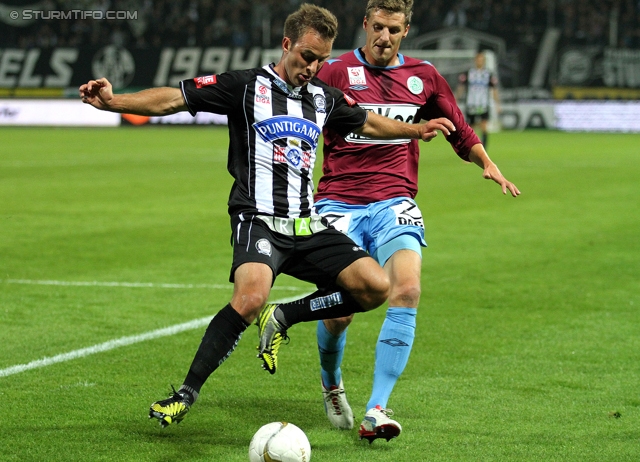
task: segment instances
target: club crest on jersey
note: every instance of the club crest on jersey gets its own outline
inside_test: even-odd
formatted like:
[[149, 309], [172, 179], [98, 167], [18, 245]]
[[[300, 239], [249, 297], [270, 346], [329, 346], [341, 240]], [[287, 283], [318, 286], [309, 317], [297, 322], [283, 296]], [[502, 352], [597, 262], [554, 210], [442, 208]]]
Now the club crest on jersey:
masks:
[[266, 239], [262, 238], [257, 241], [255, 245], [256, 249], [259, 253], [270, 257], [272, 254], [272, 247], [270, 242]]
[[262, 140], [268, 143], [272, 143], [277, 140], [291, 137], [300, 139], [307, 142], [312, 148], [314, 152], [317, 147], [319, 137], [321, 130], [319, 126], [308, 120], [295, 117], [285, 116], [275, 116], [253, 124], [253, 127]]
[[205, 86], [212, 85], [216, 83], [216, 75], [210, 75], [208, 76], [203, 76], [194, 78], [194, 82], [195, 82], [197, 88], [201, 88]]
[[349, 79], [349, 84], [353, 86], [354, 85], [366, 85], [366, 79], [363, 65], [358, 67], [347, 67], [347, 71]]
[[319, 113], [325, 113], [326, 111], [326, 100], [324, 96], [319, 94], [315, 94], [313, 98], [315, 110]]
[[423, 90], [424, 86], [422, 81], [419, 77], [415, 76], [412, 76], [408, 78], [407, 82], [407, 86], [410, 91], [414, 94], [419, 95]]

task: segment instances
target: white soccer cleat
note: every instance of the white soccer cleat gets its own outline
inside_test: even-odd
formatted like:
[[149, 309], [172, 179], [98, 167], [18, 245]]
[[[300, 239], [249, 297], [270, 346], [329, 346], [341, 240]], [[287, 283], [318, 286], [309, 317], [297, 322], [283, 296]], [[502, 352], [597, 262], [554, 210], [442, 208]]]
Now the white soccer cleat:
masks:
[[353, 428], [354, 424], [354, 419], [353, 412], [347, 400], [343, 382], [342, 379], [338, 386], [331, 386], [327, 389], [321, 381], [325, 410], [327, 417], [334, 427], [347, 430]]
[[366, 414], [360, 426], [359, 433], [360, 439], [367, 439], [371, 443], [378, 438], [383, 438], [388, 441], [393, 438], [398, 437], [402, 430], [401, 425], [396, 421], [388, 417], [393, 415], [393, 411], [389, 409], [384, 409], [378, 405], [375, 407], [370, 409]]

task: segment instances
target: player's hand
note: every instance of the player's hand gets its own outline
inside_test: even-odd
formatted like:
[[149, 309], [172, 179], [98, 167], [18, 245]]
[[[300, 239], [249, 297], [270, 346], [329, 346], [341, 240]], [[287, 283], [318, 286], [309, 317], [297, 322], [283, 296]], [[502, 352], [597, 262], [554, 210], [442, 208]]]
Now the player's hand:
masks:
[[80, 86], [79, 89], [79, 94], [83, 103], [89, 104], [99, 109], [108, 109], [113, 98], [114, 97], [111, 83], [105, 78], [101, 78], [96, 80], [91, 80], [87, 83]]
[[421, 139], [426, 142], [430, 141], [437, 136], [437, 130], [441, 131], [445, 136], [449, 136], [451, 133], [457, 131], [454, 125], [448, 118], [440, 118], [436, 119], [432, 119], [425, 123], [421, 125]]
[[505, 194], [509, 191], [513, 197], [517, 197], [520, 193], [519, 189], [512, 183], [505, 178], [502, 174], [498, 168], [494, 163], [490, 163], [488, 166], [483, 169], [483, 177], [494, 181], [500, 185], [502, 189], [503, 194]]

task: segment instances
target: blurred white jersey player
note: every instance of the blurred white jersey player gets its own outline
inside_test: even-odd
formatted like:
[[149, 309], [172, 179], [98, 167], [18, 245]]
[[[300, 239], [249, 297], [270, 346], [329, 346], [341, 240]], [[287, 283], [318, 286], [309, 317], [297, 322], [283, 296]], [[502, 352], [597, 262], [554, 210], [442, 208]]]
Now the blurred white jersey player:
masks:
[[482, 52], [478, 52], [475, 58], [475, 66], [459, 76], [459, 85], [457, 91], [458, 100], [466, 93], [465, 102], [466, 108], [465, 112], [468, 123], [475, 128], [479, 127], [481, 134], [482, 144], [486, 147], [488, 139], [488, 122], [490, 114], [491, 100], [493, 98], [496, 109], [499, 113], [498, 86], [498, 78], [485, 66], [486, 60], [486, 55]]

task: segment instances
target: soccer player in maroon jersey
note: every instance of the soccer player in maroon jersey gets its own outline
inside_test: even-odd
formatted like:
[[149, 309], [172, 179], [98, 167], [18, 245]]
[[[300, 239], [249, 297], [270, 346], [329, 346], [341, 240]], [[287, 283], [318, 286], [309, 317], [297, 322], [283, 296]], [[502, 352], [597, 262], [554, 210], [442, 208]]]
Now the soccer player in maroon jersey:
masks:
[[[344, 137], [332, 130], [325, 128], [323, 174], [315, 196], [317, 210], [337, 228], [345, 232], [370, 253], [383, 267], [391, 280], [389, 306], [376, 346], [373, 388], [359, 431], [360, 437], [372, 441], [377, 438], [389, 439], [400, 435], [401, 425], [390, 417], [387, 401], [408, 360], [414, 337], [416, 312], [420, 297], [421, 247], [425, 246], [422, 214], [414, 200], [417, 193], [419, 146], [415, 140], [375, 141], [353, 133]], [[448, 84], [430, 63], [402, 55], [398, 51], [402, 40], [408, 34], [414, 0], [368, 0], [363, 26], [367, 34], [365, 46], [328, 61], [319, 72], [318, 78], [341, 90], [367, 110], [407, 122], [445, 117], [453, 122], [457, 130], [446, 137], [458, 156], [479, 166], [483, 171], [483, 177], [495, 181], [506, 195], [508, 190], [514, 197], [520, 194], [518, 188], [506, 179], [489, 157], [477, 136], [465, 121]], [[346, 337], [346, 331], [352, 316], [345, 318], [321, 321], [318, 325], [318, 344], [321, 361], [321, 378], [327, 416], [334, 426], [347, 429], [353, 427], [353, 413], [346, 399], [340, 368]]]
[[141, 115], [165, 115], [187, 110], [193, 115], [202, 111], [228, 115], [230, 135], [228, 169], [234, 180], [228, 204], [233, 234], [233, 260], [230, 277], [235, 286], [231, 301], [214, 316], [205, 333], [181, 387], [168, 398], [151, 404], [149, 417], [157, 419], [163, 427], [180, 422], [196, 400], [205, 381], [233, 352], [244, 331], [259, 315], [277, 275], [284, 273], [329, 289], [312, 307], [297, 306], [278, 309], [278, 320], [271, 316], [275, 310], [262, 310], [258, 329], [267, 339], [262, 352], [266, 367], [275, 371], [277, 357], [271, 355], [272, 346], [276, 349], [283, 338], [280, 330], [298, 322], [338, 317], [375, 308], [383, 304], [388, 292], [388, 278], [379, 265], [349, 238], [329, 226], [324, 218], [314, 213], [312, 191], [313, 165], [322, 128], [331, 126], [345, 135], [350, 131], [389, 138], [401, 136], [430, 140], [436, 128], [446, 134], [454, 127], [449, 120], [439, 119], [421, 127], [389, 120], [366, 112], [341, 92], [318, 80], [315, 74], [329, 56], [337, 31], [337, 19], [328, 10], [307, 3], [286, 18], [282, 46], [282, 56], [278, 63], [258, 68], [184, 80], [178, 88], [155, 88], [128, 94], [114, 94], [111, 84], [104, 78], [90, 81], [78, 88], [82, 101], [102, 110]]

